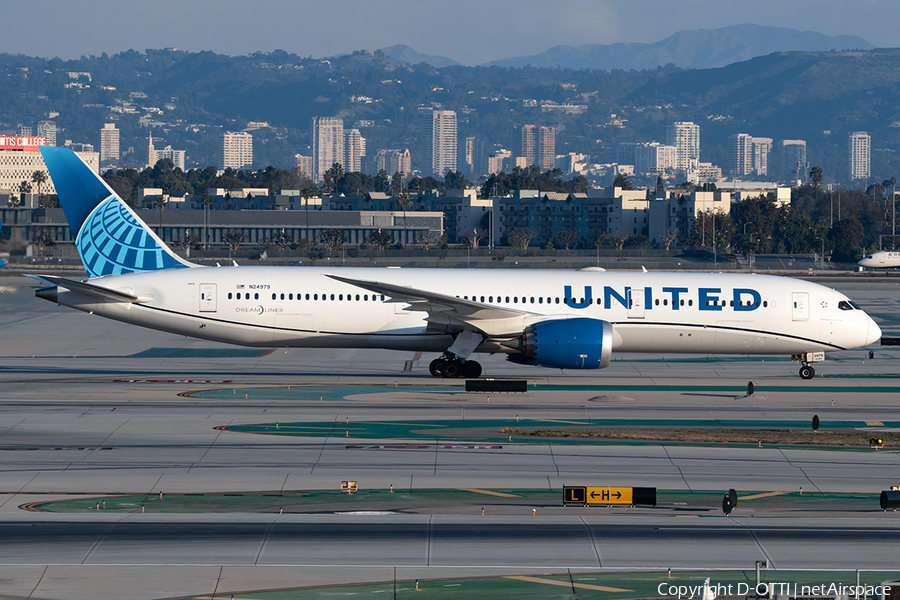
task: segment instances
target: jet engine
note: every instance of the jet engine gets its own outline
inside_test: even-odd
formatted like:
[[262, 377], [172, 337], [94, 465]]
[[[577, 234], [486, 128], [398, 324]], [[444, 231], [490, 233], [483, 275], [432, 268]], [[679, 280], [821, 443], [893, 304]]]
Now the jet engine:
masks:
[[508, 360], [516, 363], [568, 369], [597, 369], [606, 367], [610, 364], [613, 341], [613, 328], [611, 323], [602, 320], [587, 318], [565, 318], [538, 322], [526, 327], [522, 338], [521, 353], [508, 355]]

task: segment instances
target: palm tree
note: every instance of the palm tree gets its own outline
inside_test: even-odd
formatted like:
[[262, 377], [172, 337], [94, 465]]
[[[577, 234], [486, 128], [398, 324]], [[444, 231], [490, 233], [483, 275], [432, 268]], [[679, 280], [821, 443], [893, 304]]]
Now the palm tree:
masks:
[[821, 182], [823, 178], [823, 172], [820, 166], [814, 166], [811, 170], [809, 175], [814, 185], [816, 189]]
[[40, 199], [41, 193], [41, 187], [47, 180], [47, 173], [41, 170], [37, 170], [32, 173], [31, 177], [31, 181], [36, 184], [37, 188], [37, 192]]
[[165, 195], [161, 195], [157, 197], [155, 204], [158, 210], [159, 220], [159, 232], [158, 234], [161, 240], [163, 236], [162, 227], [162, 212], [165, 208], [168, 199]]

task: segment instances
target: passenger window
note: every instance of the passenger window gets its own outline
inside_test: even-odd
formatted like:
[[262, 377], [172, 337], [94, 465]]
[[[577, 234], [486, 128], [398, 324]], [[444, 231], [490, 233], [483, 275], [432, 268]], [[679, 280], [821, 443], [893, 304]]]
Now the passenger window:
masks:
[[280, 295], [280, 299], [283, 300], [285, 299], [285, 296], [282, 292]]
[[485, 297], [483, 296], [480, 297], [480, 302], [485, 302]]
[[364, 295], [364, 300], [367, 301], [368, 301], [368, 295], [366, 295], [368, 294]]
[[307, 293], [305, 296], [305, 299], [308, 300], [310, 299], [310, 294]]
[[[730, 301], [730, 306], [733, 307], [734, 305], [734, 301], [732, 301], [734, 300]], [[723, 304], [724, 306], [724, 302], [723, 300]]]
[[688, 301], [688, 306], [692, 306], [693, 302], [692, 299]]
[[555, 299], [555, 303], [558, 304], [560, 303], [560, 300], [557, 296]]
[[232, 294], [230, 291], [227, 296], [227, 297], [229, 300], [232, 299]]
[[505, 298], [505, 303], [509, 303], [510, 302], [510, 298], [508, 297]]
[[289, 300], [293, 300], [293, 294], [291, 294], [293, 293], [289, 294], [288, 298]]
[[768, 307], [768, 302], [766, 301], [763, 302], [763, 307]]
[[[343, 299], [343, 294], [340, 294], [338, 298], [338, 299], [342, 301]], [[332, 298], [333, 300], [333, 295]]]
[[257, 293], [254, 294], [254, 299], [259, 299], [259, 294]]
[[318, 294], [314, 294], [313, 297], [314, 300], [318, 300]]
[[493, 296], [489, 296], [489, 300], [488, 301], [492, 303], [493, 301]]
[[336, 295], [332, 294], [331, 293], [330, 298], [333, 302], [335, 298], [335, 296]]
[[357, 302], [358, 301], [360, 300], [360, 295], [358, 294], [357, 293], [355, 298]]
[[273, 293], [272, 296], [272, 300], [276, 300], [276, 293]]
[[513, 301], [514, 303], [518, 303], [518, 297], [513, 297]]

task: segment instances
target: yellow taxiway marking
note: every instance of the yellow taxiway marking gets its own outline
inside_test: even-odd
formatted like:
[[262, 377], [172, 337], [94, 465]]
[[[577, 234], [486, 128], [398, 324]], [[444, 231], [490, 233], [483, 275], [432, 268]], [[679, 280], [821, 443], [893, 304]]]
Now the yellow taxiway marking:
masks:
[[595, 423], [585, 422], [581, 422], [562, 420], [541, 419], [537, 419], [536, 421], [543, 422], [551, 422], [560, 423], [575, 424], [588, 425], [592, 425]]
[[477, 493], [495, 496], [512, 498], [521, 496], [510, 494], [486, 490], [476, 489], [472, 489], [462, 488], [461, 491], [468, 491], [473, 493]]
[[865, 421], [866, 425], [869, 426], [884, 426], [883, 422], [879, 421]]
[[760, 498], [769, 497], [787, 494], [792, 493], [785, 491], [773, 491], [775, 492], [761, 493], [757, 494], [748, 496], [739, 496], [738, 500], [751, 500]]
[[507, 576], [503, 578], [529, 582], [560, 586], [569, 588], [573, 587], [578, 588], [594, 590], [610, 592], [632, 592], [632, 590], [590, 584], [578, 583], [573, 583], [562, 581], [552, 580], [535, 577], [523, 576]]

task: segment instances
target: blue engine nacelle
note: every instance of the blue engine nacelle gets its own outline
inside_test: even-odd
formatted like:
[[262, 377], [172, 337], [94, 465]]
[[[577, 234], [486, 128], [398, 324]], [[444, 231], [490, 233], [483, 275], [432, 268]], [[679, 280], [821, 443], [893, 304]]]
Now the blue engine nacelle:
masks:
[[613, 332], [612, 324], [606, 321], [588, 318], [566, 318], [539, 322], [527, 327], [524, 333], [522, 353], [510, 355], [508, 359], [513, 362], [566, 369], [596, 369], [608, 367], [611, 359]]

